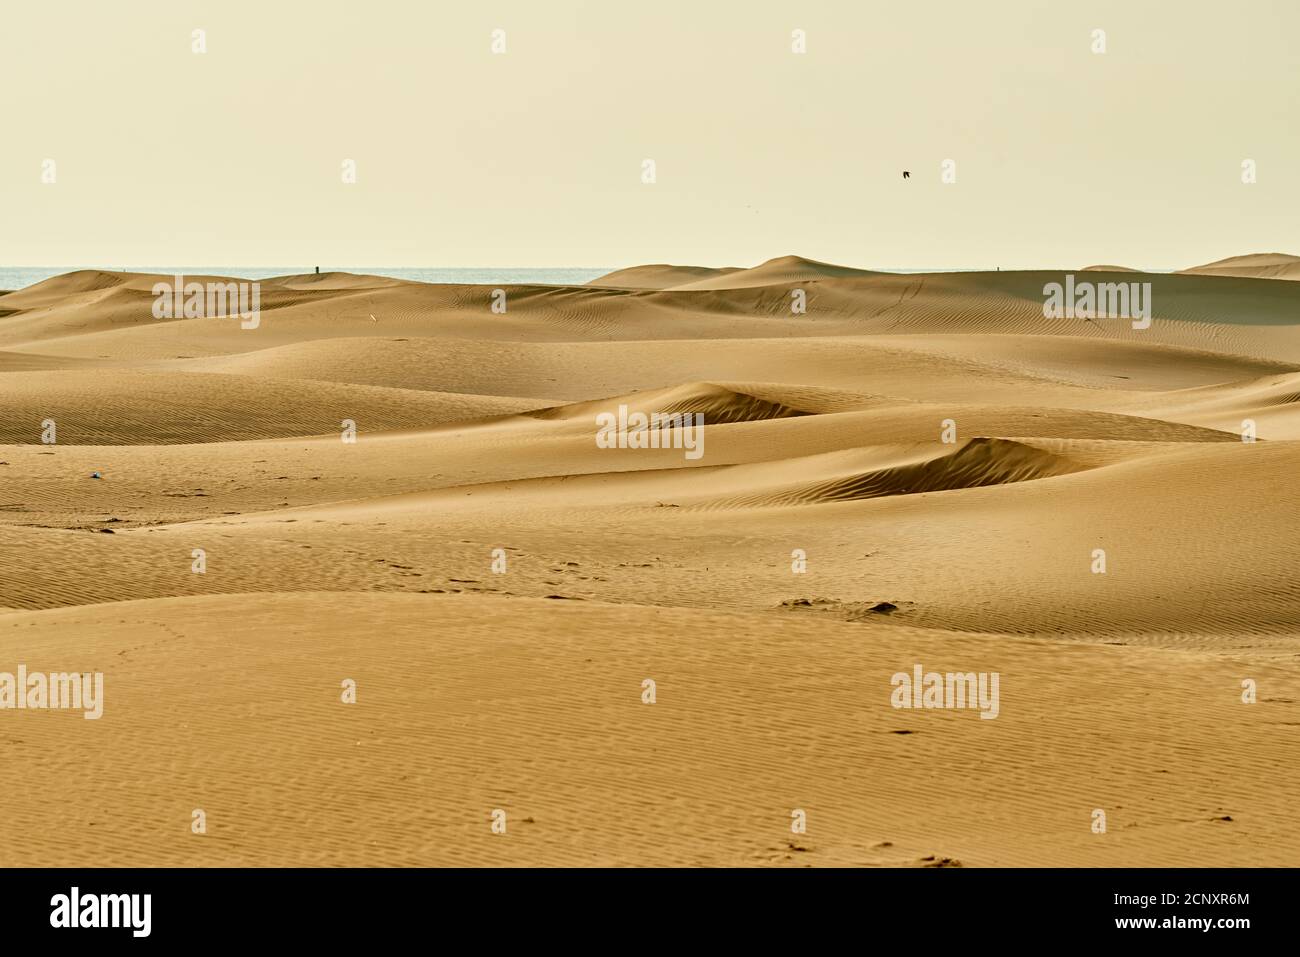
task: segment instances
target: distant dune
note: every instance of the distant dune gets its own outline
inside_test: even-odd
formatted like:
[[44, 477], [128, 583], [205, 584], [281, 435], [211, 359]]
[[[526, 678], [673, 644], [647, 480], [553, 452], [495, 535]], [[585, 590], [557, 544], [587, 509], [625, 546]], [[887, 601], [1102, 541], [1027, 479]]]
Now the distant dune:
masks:
[[1203, 265], [1189, 268], [1179, 271], [1186, 274], [1242, 277], [1246, 278], [1300, 280], [1300, 257], [1279, 253], [1265, 253], [1231, 257]]
[[882, 273], [823, 263], [796, 256], [782, 256], [748, 269], [729, 267], [717, 269], [694, 266], [645, 266], [615, 271], [592, 281], [589, 285], [688, 290], [745, 288], [794, 281], [807, 281], [828, 278], [871, 277]]
[[[621, 288], [648, 289], [724, 289], [766, 285], [782, 282], [881, 275], [880, 272], [833, 265], [793, 256], [775, 258], [752, 268], [654, 265], [638, 266], [615, 271], [591, 281], [588, 285]], [[1231, 276], [1249, 278], [1300, 279], [1300, 257], [1277, 253], [1231, 257], [1211, 263], [1179, 270], [1179, 274]], [[1115, 272], [1138, 273], [1144, 270], [1114, 264], [1097, 264], [1081, 267], [1081, 272]]]
[[829, 264], [793, 256], [785, 256], [769, 260], [755, 267], [699, 280], [676, 287], [683, 290], [704, 289], [735, 289], [798, 281], [812, 281], [830, 278], [859, 278], [877, 276], [881, 273]]
[[586, 285], [639, 289], [665, 289], [708, 278], [719, 277], [743, 271], [735, 267], [716, 268], [695, 266], [678, 266], [663, 264], [653, 264], [626, 268], [614, 271], [590, 281]]
[[[507, 285], [501, 312], [489, 286], [427, 284], [333, 272], [262, 279], [256, 329], [234, 317], [154, 318], [151, 275], [78, 270], [6, 295], [0, 313], [0, 633], [13, 665], [106, 672], [103, 720], [10, 714], [5, 763], [13, 779], [43, 784], [0, 791], [0, 843], [21, 864], [165, 865], [697, 864], [774, 866], [1289, 865], [1300, 855], [1297, 784], [1300, 715], [1300, 513], [1292, 493], [1300, 467], [1300, 283], [1259, 281], [1294, 257], [1241, 257], [1175, 274], [1151, 274], [1151, 326], [1120, 317], [1045, 319], [1042, 287], [1076, 270], [889, 274], [786, 256], [746, 269], [656, 265], [620, 270], [584, 286]], [[996, 721], [966, 709], [895, 709], [890, 681], [920, 664], [941, 673], [998, 673], [1002, 691]], [[597, 444], [598, 416], [700, 416], [697, 458], [685, 455], [686, 419], [656, 434], [657, 447]], [[190, 812], [206, 809], [209, 834], [190, 839]], [[495, 808], [509, 814], [508, 837], [489, 830]], [[808, 811], [807, 833], [790, 832], [792, 809]], [[358, 704], [339, 702], [344, 679], [357, 681]], [[1089, 830], [1096, 807], [1110, 818], [1105, 836]], [[794, 287], [805, 290], [807, 312], [790, 311]]]

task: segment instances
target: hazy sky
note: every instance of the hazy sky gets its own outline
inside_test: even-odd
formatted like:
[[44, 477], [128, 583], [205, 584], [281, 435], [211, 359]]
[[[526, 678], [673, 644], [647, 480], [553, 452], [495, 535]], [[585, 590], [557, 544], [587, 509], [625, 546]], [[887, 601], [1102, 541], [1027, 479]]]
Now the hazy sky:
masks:
[[[1300, 253], [1300, 9], [1297, 0], [1121, 0], [1117, 2], [768, 0], [526, 0], [522, 2], [185, 0], [13, 0], [0, 8], [0, 131], [0, 265], [620, 266], [644, 262], [747, 265], [788, 253], [864, 267], [1071, 267], [1101, 262], [1170, 269], [1255, 250]], [[1256, 161], [1258, 183], [1241, 183], [1244, 159]], [[205, 29], [207, 53], [192, 53], [193, 30]], [[956, 162], [956, 183], [939, 181], [945, 158]], [[807, 53], [791, 52], [794, 29], [806, 31]], [[492, 30], [505, 30], [506, 53], [491, 52]], [[1104, 29], [1107, 53], [1093, 54], [1093, 29]], [[356, 160], [357, 182], [341, 182], [345, 159]], [[645, 158], [656, 163], [656, 183], [641, 182]], [[41, 183], [46, 159], [54, 159], [55, 183]]]

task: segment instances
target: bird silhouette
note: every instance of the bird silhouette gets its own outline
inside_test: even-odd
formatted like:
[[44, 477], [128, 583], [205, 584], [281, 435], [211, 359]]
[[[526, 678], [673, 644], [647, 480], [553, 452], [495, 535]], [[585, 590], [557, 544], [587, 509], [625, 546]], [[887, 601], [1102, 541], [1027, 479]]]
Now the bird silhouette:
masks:
[[904, 170], [902, 174], [903, 178], [906, 179], [910, 178], [910, 171]]

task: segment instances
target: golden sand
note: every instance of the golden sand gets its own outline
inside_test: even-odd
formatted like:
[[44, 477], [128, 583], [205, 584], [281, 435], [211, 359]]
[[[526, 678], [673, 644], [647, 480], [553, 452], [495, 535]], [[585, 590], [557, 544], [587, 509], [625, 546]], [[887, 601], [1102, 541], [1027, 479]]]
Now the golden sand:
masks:
[[[259, 327], [231, 318], [153, 319], [153, 276], [79, 271], [0, 298], [0, 671], [103, 672], [103, 715], [0, 710], [9, 787], [0, 796], [0, 841], [10, 865], [340, 864], [987, 865], [1283, 865], [1298, 859], [1300, 631], [1300, 288], [1288, 257], [1243, 257], [1169, 276], [1094, 267], [1090, 282], [1150, 282], [1153, 320], [1043, 318], [1043, 287], [1062, 272], [884, 274], [785, 257], [750, 269], [654, 266], [623, 270], [583, 287], [506, 286], [506, 312], [493, 312], [491, 289], [328, 273], [262, 281]], [[925, 670], [1000, 674], [999, 712], [892, 707], [892, 675]], [[625, 410], [703, 416], [703, 451], [597, 446], [596, 416]]]

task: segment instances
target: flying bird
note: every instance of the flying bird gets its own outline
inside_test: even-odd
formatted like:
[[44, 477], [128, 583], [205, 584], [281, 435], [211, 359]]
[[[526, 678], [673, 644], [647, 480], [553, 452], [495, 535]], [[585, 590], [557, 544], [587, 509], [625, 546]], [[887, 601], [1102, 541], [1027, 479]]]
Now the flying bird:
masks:
[[906, 179], [910, 178], [910, 171], [904, 170], [902, 174], [903, 178]]

